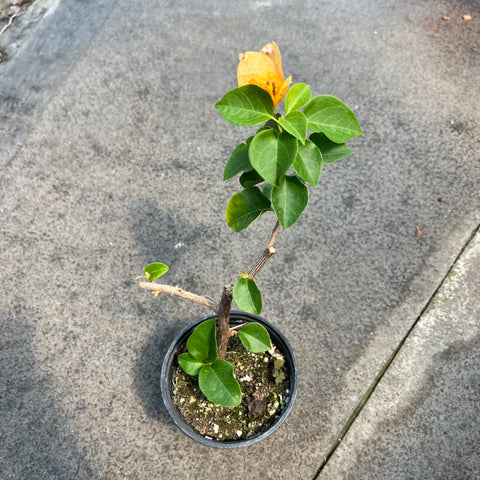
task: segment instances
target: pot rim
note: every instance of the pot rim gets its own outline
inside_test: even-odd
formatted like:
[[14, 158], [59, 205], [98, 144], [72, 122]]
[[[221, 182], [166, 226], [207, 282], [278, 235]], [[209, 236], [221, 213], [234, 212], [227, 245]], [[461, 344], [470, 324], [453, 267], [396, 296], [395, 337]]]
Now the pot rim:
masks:
[[230, 313], [230, 324], [235, 322], [241, 323], [245, 321], [261, 323], [266, 327], [279, 351], [285, 356], [290, 380], [289, 396], [285, 401], [285, 407], [279, 415], [267, 429], [253, 437], [246, 439], [223, 441], [204, 436], [189, 425], [173, 403], [172, 393], [173, 389], [172, 374], [178, 347], [182, 344], [197, 325], [209, 319], [217, 316], [215, 312], [197, 319], [182, 330], [172, 342], [164, 358], [161, 371], [161, 389], [163, 401], [170, 416], [180, 430], [195, 441], [207, 446], [223, 449], [230, 449], [250, 446], [272, 435], [286, 419], [292, 409], [297, 395], [298, 385], [298, 367], [292, 347], [279, 329], [262, 317], [233, 309]]

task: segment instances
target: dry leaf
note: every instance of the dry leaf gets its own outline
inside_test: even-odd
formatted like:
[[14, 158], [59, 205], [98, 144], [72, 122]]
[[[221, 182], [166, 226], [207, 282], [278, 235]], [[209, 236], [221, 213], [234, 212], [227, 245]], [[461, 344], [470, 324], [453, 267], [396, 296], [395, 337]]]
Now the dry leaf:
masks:
[[424, 230], [422, 229], [417, 225], [416, 228], [416, 237], [419, 238], [424, 239], [425, 237]]

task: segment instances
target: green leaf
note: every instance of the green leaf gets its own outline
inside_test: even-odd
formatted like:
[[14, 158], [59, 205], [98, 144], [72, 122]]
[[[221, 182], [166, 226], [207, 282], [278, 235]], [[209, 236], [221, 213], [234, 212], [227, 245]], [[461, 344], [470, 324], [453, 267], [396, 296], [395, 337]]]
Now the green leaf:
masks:
[[216, 337], [216, 324], [215, 317], [206, 321], [197, 326], [187, 341], [187, 348], [189, 353], [193, 358], [202, 362], [212, 364], [217, 359], [218, 351]]
[[[273, 129], [278, 133], [280, 133], [277, 121], [273, 119], [270, 119], [270, 120], [266, 122], [264, 126], [256, 132], [257, 134], [260, 130], [261, 131], [269, 129]], [[275, 116], [279, 115], [280, 117], [280, 114], [276, 114]]]
[[292, 86], [288, 92], [285, 99], [285, 106], [287, 114], [293, 110], [297, 110], [305, 105], [310, 100], [312, 94], [309, 85], [303, 83], [299, 83]]
[[242, 186], [247, 189], [252, 187], [259, 183], [263, 182], [264, 180], [255, 170], [251, 170], [251, 171], [243, 173], [240, 177], [239, 181]]
[[227, 407], [234, 407], [240, 404], [241, 400], [241, 390], [239, 385], [233, 374], [233, 367], [228, 361], [222, 360], [217, 360], [213, 365], [207, 366], [203, 366], [200, 370], [198, 380], [199, 386], [202, 392], [212, 403]]
[[248, 146], [244, 143], [237, 146], [234, 150], [229, 158], [225, 167], [224, 174], [224, 180], [228, 180], [236, 175], [241, 172], [251, 171], [253, 168], [250, 163], [248, 156]]
[[168, 271], [169, 267], [162, 263], [152, 263], [144, 267], [144, 271], [148, 280], [152, 281], [158, 278]]
[[258, 353], [266, 351], [272, 348], [270, 337], [267, 330], [260, 324], [256, 323], [250, 323], [242, 327], [238, 332], [238, 336], [242, 342], [245, 348], [251, 352]]
[[284, 132], [279, 135], [272, 129], [259, 132], [255, 135], [249, 147], [249, 156], [250, 162], [254, 169], [269, 183], [273, 185], [278, 185], [279, 180], [288, 170], [292, 164], [297, 152], [297, 140], [287, 132]]
[[327, 95], [321, 95], [313, 98], [304, 109], [304, 113], [308, 121], [308, 128], [314, 132], [322, 132], [332, 141], [336, 143], [343, 143], [353, 137], [363, 134], [356, 117], [353, 111], [344, 103], [335, 97]]
[[299, 146], [298, 152], [293, 164], [295, 171], [304, 181], [316, 187], [322, 170], [323, 161], [321, 152], [314, 142], [307, 140], [305, 144]]
[[193, 357], [188, 353], [183, 353], [178, 355], [177, 359], [179, 364], [183, 371], [189, 375], [194, 376], [198, 375], [199, 371], [200, 371], [201, 367], [206, 364], [202, 361], [198, 360]]
[[272, 190], [272, 203], [278, 219], [283, 228], [287, 228], [294, 224], [300, 217], [308, 203], [308, 188], [295, 176], [287, 176], [282, 178], [280, 185]]
[[281, 117], [278, 120], [279, 124], [289, 133], [298, 139], [304, 145], [307, 131], [307, 120], [305, 116], [302, 112], [298, 111], [294, 111], [288, 114], [287, 114], [285, 118]]
[[273, 107], [273, 102], [268, 92], [255, 85], [246, 85], [229, 91], [215, 106], [226, 120], [236, 125], [243, 126], [251, 126], [258, 125], [267, 121], [273, 117], [274, 108]]
[[266, 211], [271, 210], [271, 204], [268, 198], [264, 196], [257, 186], [242, 191], [232, 196], [227, 205], [226, 212], [226, 217], [228, 225], [236, 232], [238, 232], [245, 229], [263, 213]]
[[274, 187], [271, 184], [267, 183], [266, 183], [263, 188], [263, 193], [271, 202], [271, 192]]
[[313, 133], [309, 137], [318, 147], [322, 153], [323, 161], [326, 163], [332, 163], [337, 161], [349, 157], [353, 153], [344, 143], [340, 144], [333, 142], [327, 138], [324, 134], [320, 133]]
[[245, 312], [253, 314], [260, 314], [262, 307], [262, 299], [261, 294], [253, 279], [241, 278], [238, 279], [233, 288], [233, 298], [238, 307]]

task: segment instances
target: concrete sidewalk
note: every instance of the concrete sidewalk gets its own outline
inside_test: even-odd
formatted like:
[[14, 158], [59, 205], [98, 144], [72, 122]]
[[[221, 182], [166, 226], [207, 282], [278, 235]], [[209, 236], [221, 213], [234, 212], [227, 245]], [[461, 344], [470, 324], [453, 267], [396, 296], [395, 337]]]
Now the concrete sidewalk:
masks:
[[[327, 479], [478, 478], [479, 330], [480, 118], [480, 7], [441, 1], [386, 3], [378, 2], [249, 1], [109, 1], [38, 0], [38, 18], [24, 33], [15, 56], [0, 65], [0, 289], [0, 477], [8, 479]], [[224, 222], [224, 208], [236, 185], [220, 182], [227, 157], [250, 130], [229, 125], [212, 106], [235, 85], [238, 52], [258, 49], [274, 39], [282, 50], [284, 72], [296, 82], [310, 83], [314, 94], [334, 94], [354, 108], [366, 136], [350, 142], [354, 156], [325, 168], [305, 214], [295, 227], [280, 232], [276, 242], [277, 253], [258, 277], [264, 298], [263, 316], [277, 324], [294, 346], [301, 373], [299, 396], [290, 418], [271, 438], [243, 451], [218, 451], [199, 446], [175, 429], [160, 400], [159, 374], [164, 353], [179, 330], [206, 310], [175, 298], [156, 298], [139, 291], [134, 279], [150, 261], [162, 261], [172, 267], [166, 280], [187, 290], [219, 298], [223, 284], [234, 280], [238, 269], [249, 269], [265, 246], [274, 221], [268, 214], [246, 233], [234, 234]]]
[[480, 406], [479, 402], [480, 366], [479, 324], [480, 316], [480, 234], [478, 230], [449, 272], [439, 289], [399, 348], [380, 381], [372, 386], [374, 393], [362, 402], [365, 406], [326, 463], [319, 479], [350, 479], [365, 478], [374, 479], [397, 478], [434, 479], [449, 478], [478, 478], [480, 462]]

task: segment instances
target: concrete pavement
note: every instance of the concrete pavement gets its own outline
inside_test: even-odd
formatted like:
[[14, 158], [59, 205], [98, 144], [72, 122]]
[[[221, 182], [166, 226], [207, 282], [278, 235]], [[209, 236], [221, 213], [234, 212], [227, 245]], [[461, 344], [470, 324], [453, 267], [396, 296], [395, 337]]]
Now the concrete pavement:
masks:
[[318, 479], [348, 479], [367, 478], [371, 479], [402, 478], [428, 479], [433, 478], [478, 478], [480, 459], [478, 448], [480, 441], [480, 411], [478, 399], [480, 374], [479, 322], [480, 318], [480, 234], [478, 230], [447, 274], [441, 285], [385, 370], [372, 395], [365, 399], [363, 408], [324, 466]]
[[[180, 1], [51, 2], [11, 60], [0, 64], [0, 224], [0, 286], [0, 471], [6, 479], [212, 479], [477, 478], [478, 408], [478, 232], [480, 221], [479, 6], [439, 1], [391, 3], [380, 2], [246, 1], [242, 2]], [[278, 325], [294, 346], [301, 373], [299, 396], [291, 416], [273, 437], [246, 450], [223, 452], [200, 447], [182, 435], [168, 418], [160, 398], [159, 378], [163, 355], [176, 332], [206, 311], [200, 307], [175, 298], [154, 298], [138, 290], [134, 279], [148, 262], [159, 260], [172, 266], [166, 280], [194, 292], [219, 297], [223, 284], [235, 279], [236, 271], [251, 266], [267, 241], [274, 220], [267, 215], [246, 233], [234, 234], [224, 221], [224, 208], [236, 185], [221, 182], [225, 160], [249, 130], [227, 124], [212, 105], [234, 86], [238, 52], [259, 49], [273, 39], [281, 46], [285, 74], [311, 85], [314, 94], [335, 94], [354, 108], [366, 136], [350, 142], [354, 157], [326, 167], [303, 218], [293, 227], [278, 234], [276, 255], [258, 277], [265, 303], [263, 315]], [[350, 420], [351, 426], [335, 452], [334, 445]], [[351, 415], [363, 401], [365, 405], [356, 419]]]

